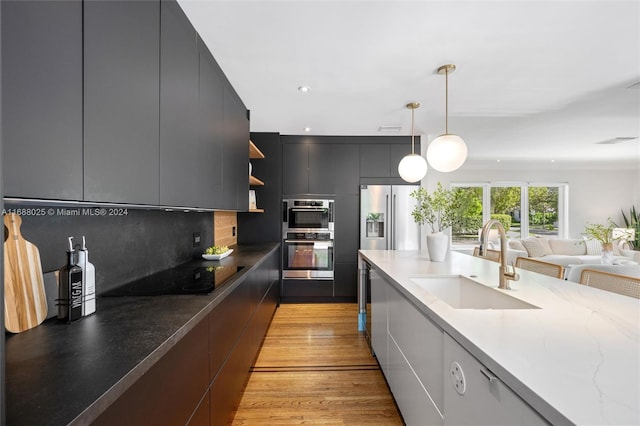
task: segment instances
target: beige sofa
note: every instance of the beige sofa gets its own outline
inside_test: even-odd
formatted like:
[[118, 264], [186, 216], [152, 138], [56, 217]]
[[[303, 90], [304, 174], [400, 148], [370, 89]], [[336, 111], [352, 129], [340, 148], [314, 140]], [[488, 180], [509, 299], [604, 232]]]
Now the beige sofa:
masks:
[[[522, 240], [514, 239], [508, 240], [508, 259], [514, 259], [518, 257], [529, 257], [552, 263], [559, 264], [564, 266], [580, 264], [601, 264], [601, 243], [595, 240], [571, 239], [528, 238]], [[633, 264], [633, 260], [623, 254], [620, 250], [620, 244], [614, 244], [614, 264]]]

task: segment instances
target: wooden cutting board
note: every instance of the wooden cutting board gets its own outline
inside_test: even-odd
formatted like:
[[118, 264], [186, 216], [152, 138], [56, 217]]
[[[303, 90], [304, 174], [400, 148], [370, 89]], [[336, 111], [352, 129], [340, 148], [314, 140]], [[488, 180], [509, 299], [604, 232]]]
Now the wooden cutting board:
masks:
[[4, 215], [4, 223], [9, 235], [4, 243], [5, 329], [16, 334], [41, 324], [47, 316], [47, 302], [39, 253], [37, 247], [23, 238], [20, 231], [22, 220], [17, 214], [12, 213]]

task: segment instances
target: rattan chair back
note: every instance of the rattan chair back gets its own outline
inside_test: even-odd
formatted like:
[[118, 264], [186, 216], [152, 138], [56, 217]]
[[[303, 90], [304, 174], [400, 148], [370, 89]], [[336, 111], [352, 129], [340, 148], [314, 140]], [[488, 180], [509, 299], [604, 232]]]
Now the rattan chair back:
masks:
[[525, 257], [518, 257], [516, 260], [515, 267], [550, 276], [561, 279], [564, 278], [564, 267], [561, 265], [529, 258]]
[[640, 278], [638, 278], [590, 269], [584, 269], [581, 274], [580, 279], [580, 283], [589, 286], [635, 298], [640, 299]]

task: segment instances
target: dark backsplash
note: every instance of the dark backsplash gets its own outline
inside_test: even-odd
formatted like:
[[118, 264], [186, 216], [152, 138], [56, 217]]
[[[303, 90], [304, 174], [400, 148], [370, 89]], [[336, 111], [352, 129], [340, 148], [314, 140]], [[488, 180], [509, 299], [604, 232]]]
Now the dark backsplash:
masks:
[[[81, 244], [84, 234], [89, 254], [89, 260], [95, 265], [97, 294], [99, 294], [131, 281], [200, 257], [205, 248], [213, 244], [213, 214], [209, 212], [170, 212], [158, 210], [127, 209], [125, 213], [107, 208], [107, 215], [87, 214], [92, 208], [67, 208], [46, 206], [44, 216], [23, 214], [21, 231], [24, 238], [38, 247], [40, 254], [43, 272], [50, 272], [58, 269], [66, 263], [67, 237], [74, 236], [74, 244]], [[193, 232], [200, 232], [201, 242], [199, 247], [193, 247]], [[9, 212], [17, 208], [33, 209], [33, 207], [4, 204], [5, 209]]]

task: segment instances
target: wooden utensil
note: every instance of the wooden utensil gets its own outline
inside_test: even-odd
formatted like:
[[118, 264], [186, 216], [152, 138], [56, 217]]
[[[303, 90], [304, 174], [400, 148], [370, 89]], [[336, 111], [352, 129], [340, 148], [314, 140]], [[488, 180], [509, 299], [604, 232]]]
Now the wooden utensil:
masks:
[[40, 324], [47, 317], [47, 303], [39, 253], [37, 247], [23, 238], [20, 231], [22, 220], [17, 214], [11, 213], [4, 216], [4, 223], [7, 229], [8, 235], [4, 245], [5, 322], [5, 329], [14, 333], [22, 332]]

